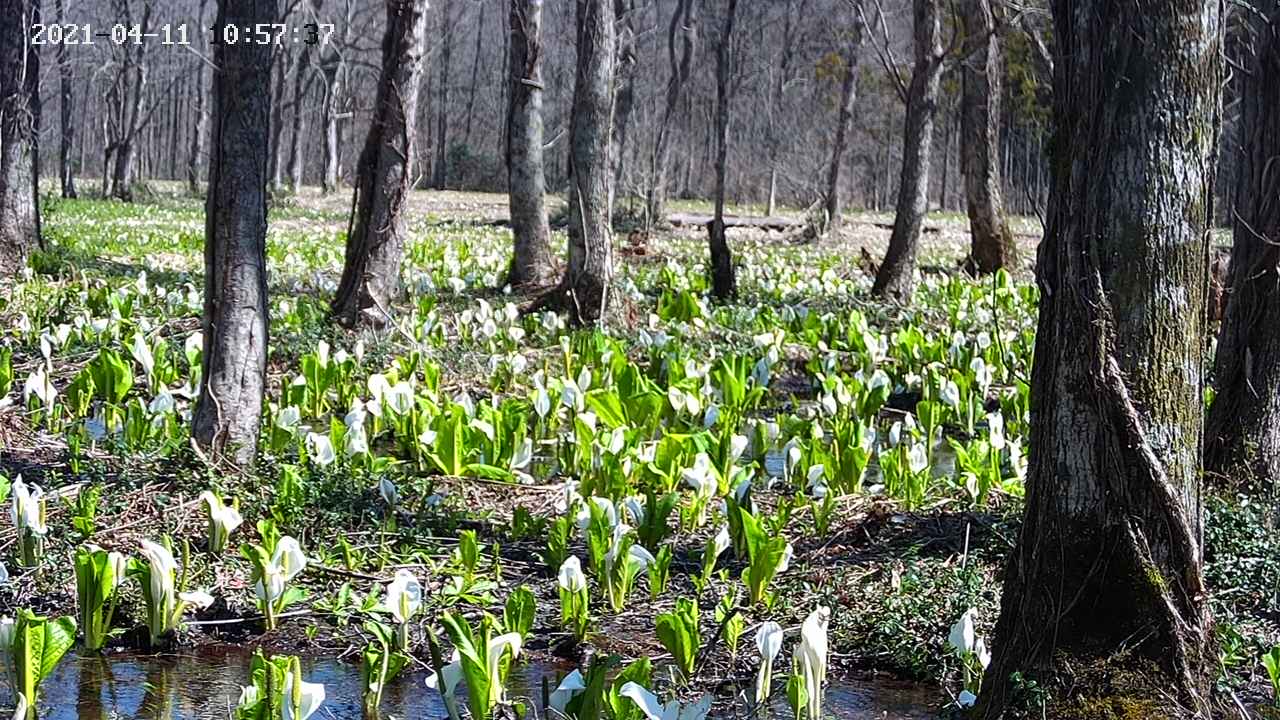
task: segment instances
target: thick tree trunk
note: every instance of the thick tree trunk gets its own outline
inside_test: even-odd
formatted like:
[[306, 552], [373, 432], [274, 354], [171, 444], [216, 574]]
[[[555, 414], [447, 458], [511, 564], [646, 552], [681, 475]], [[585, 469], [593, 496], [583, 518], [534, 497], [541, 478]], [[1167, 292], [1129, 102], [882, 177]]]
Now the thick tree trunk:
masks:
[[715, 210], [713, 220], [708, 228], [712, 290], [714, 296], [720, 299], [728, 299], [736, 293], [736, 283], [732, 254], [727, 241], [724, 219], [729, 128], [730, 78], [733, 35], [737, 12], [737, 0], [727, 0], [725, 23], [717, 45], [716, 77], [717, 81], [717, 100], [715, 116], [716, 136], [715, 188], [714, 193]]
[[437, 105], [437, 118], [435, 160], [432, 185], [437, 190], [446, 190], [448, 179], [448, 135], [450, 70], [454, 29], [452, 6], [452, 0], [443, 0], [442, 8], [441, 58], [439, 62]]
[[1201, 452], [1211, 190], [1221, 95], [1222, 55], [1220, 4], [1213, 0], [1171, 0], [1156, 5], [1129, 0], [1054, 0], [1058, 61], [1054, 84], [1054, 177], [1044, 242], [1039, 251], [1040, 310], [1031, 393], [1030, 463], [1023, 527], [1008, 566], [991, 665], [979, 701], [978, 717], [997, 719], [1018, 692], [1012, 674], [1038, 683], [1062, 704], [1082, 703], [1087, 716], [1116, 697], [1141, 697], [1143, 717], [1208, 717], [1208, 695], [1216, 657], [1202, 566]]
[[895, 212], [895, 220], [886, 255], [872, 287], [875, 295], [904, 303], [911, 299], [915, 284], [916, 258], [921, 230], [928, 207], [929, 175], [935, 115], [937, 109], [943, 54], [940, 38], [939, 0], [913, 0], [914, 38], [914, 69], [908, 92], [903, 143], [903, 158]]
[[990, 273], [1002, 268], [1011, 268], [1017, 263], [1017, 248], [1004, 214], [997, 144], [999, 130], [1003, 64], [990, 0], [964, 0], [960, 4], [960, 17], [970, 54], [965, 59], [962, 70], [961, 135], [962, 169], [971, 236], [970, 267], [978, 273]]
[[509, 25], [510, 77], [508, 97], [507, 135], [507, 160], [511, 225], [513, 236], [513, 256], [506, 281], [513, 285], [537, 285], [552, 282], [555, 269], [550, 247], [550, 234], [545, 205], [545, 181], [543, 168], [542, 67], [542, 18], [543, 0], [511, 0], [508, 16]]
[[602, 321], [606, 312], [612, 277], [612, 230], [609, 212], [613, 166], [611, 162], [614, 66], [616, 59], [615, 45], [614, 6], [612, 0], [576, 0], [576, 75], [570, 127], [570, 158], [568, 239], [568, 263], [561, 284], [543, 302], [564, 309], [573, 325], [587, 325]]
[[[73, 69], [69, 61], [66, 44], [58, 43], [56, 50], [56, 59], [59, 71], [60, 121], [59, 172], [61, 196], [65, 198], [77, 198], [74, 173], [71, 157], [73, 151], [75, 126], [72, 104], [74, 99], [73, 84]], [[55, 10], [58, 23], [65, 23], [64, 0], [55, 0]]]
[[1247, 18], [1256, 51], [1248, 71], [1233, 74], [1239, 84], [1240, 111], [1234, 236], [1227, 307], [1220, 331], [1214, 368], [1216, 395], [1207, 417], [1205, 466], [1210, 481], [1238, 490], [1274, 493], [1280, 478], [1280, 321], [1280, 190], [1280, 95], [1273, 84], [1280, 75], [1280, 0], [1263, 0]]
[[[214, 462], [228, 462], [243, 468], [250, 466], [256, 454], [265, 381], [268, 338], [266, 254], [268, 152], [271, 96], [271, 46], [251, 43], [220, 44], [215, 47], [213, 81], [213, 109], [206, 214], [204, 314], [202, 320], [204, 343], [200, 391], [192, 419], [192, 435]], [[276, 22], [276, 0], [219, 0], [215, 27]]]
[[32, 103], [35, 73], [34, 46], [26, 41], [36, 4], [30, 0], [0, 0], [0, 15], [10, 19], [0, 24], [0, 276], [12, 276], [25, 266], [28, 256], [40, 243], [36, 186], [33, 182], [35, 125]]
[[856, 100], [857, 74], [857, 59], [862, 37], [861, 27], [856, 20], [851, 29], [850, 45], [844, 59], [844, 76], [841, 83], [841, 100], [832, 155], [828, 167], [826, 197], [826, 211], [829, 231], [837, 230], [842, 222], [840, 187], [841, 170], [848, 143], [848, 135], [851, 128], [854, 105]]
[[700, 0], [678, 0], [668, 30], [668, 56], [671, 72], [667, 87], [665, 108], [657, 131], [651, 163], [651, 181], [647, 201], [647, 217], [650, 225], [662, 223], [668, 191], [668, 179], [673, 125], [678, 121], [676, 115], [682, 104], [684, 87], [691, 73], [697, 42], [697, 16]]
[[311, 45], [304, 45], [295, 72], [294, 100], [289, 151], [289, 191], [295, 194], [302, 185], [304, 164], [303, 150], [304, 146], [304, 103], [311, 67], [310, 61]]
[[427, 0], [387, 0], [387, 30], [382, 43], [382, 65], [373, 120], [360, 157], [343, 276], [331, 311], [342, 324], [350, 326], [363, 322], [381, 326], [388, 317], [392, 303], [401, 293], [400, 267], [407, 232], [405, 205], [412, 183], [416, 111], [424, 42]]

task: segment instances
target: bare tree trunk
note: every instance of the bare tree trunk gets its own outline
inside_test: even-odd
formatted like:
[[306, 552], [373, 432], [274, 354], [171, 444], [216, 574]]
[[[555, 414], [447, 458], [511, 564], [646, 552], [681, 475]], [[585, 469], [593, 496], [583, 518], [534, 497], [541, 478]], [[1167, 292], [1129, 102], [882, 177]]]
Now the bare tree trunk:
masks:
[[[56, 51], [56, 59], [59, 71], [60, 119], [59, 171], [61, 196], [65, 198], [77, 198], [74, 174], [71, 159], [74, 143], [75, 126], [72, 105], [74, 97], [73, 86], [74, 73], [68, 58], [66, 44], [58, 43]], [[64, 0], [55, 0], [55, 12], [59, 25], [65, 21]]]
[[439, 62], [437, 108], [436, 148], [432, 187], [438, 190], [446, 190], [448, 179], [448, 135], [450, 70], [454, 29], [452, 6], [452, 0], [442, 0], [441, 58]]
[[561, 285], [540, 303], [564, 309], [573, 325], [587, 325], [603, 321], [607, 307], [609, 290], [612, 282], [612, 231], [609, 213], [613, 166], [611, 162], [614, 66], [616, 61], [616, 42], [613, 0], [576, 0], [576, 72], [570, 131], [570, 174], [568, 236], [568, 263]]
[[508, 16], [509, 28], [510, 76], [506, 142], [510, 212], [513, 237], [513, 256], [506, 281], [513, 285], [545, 284], [552, 280], [555, 269], [550, 247], [550, 234], [545, 205], [545, 181], [543, 168], [542, 67], [542, 16], [543, 0], [511, 0]]
[[[132, 201], [135, 178], [136, 150], [136, 141], [142, 126], [142, 110], [148, 76], [146, 64], [146, 42], [135, 45], [127, 45], [122, 49], [124, 60], [124, 98], [126, 105], [124, 109], [120, 140], [115, 152], [112, 182], [114, 196], [125, 201]], [[148, 0], [144, 4], [140, 26], [142, 34], [149, 32], [152, 3]], [[125, 18], [129, 17], [127, 0], [120, 4]]]
[[862, 30], [860, 21], [856, 20], [849, 30], [850, 35], [849, 44], [844, 60], [844, 74], [841, 85], [841, 100], [832, 155], [829, 164], [827, 178], [826, 209], [829, 231], [838, 230], [842, 222], [840, 188], [840, 175], [844, 157], [846, 153], [854, 106], [856, 99], [858, 53], [862, 40]]
[[636, 48], [636, 10], [634, 0], [615, 0], [615, 14], [620, 25], [618, 37], [618, 64], [616, 84], [617, 90], [613, 139], [614, 181], [615, 194], [621, 187], [625, 193], [623, 182], [626, 148], [630, 126], [630, 120], [635, 102], [635, 91], [637, 63]]
[[724, 217], [729, 125], [730, 82], [733, 35], [737, 12], [737, 0], [727, 0], [725, 23], [717, 47], [716, 77], [717, 83], [717, 100], [715, 117], [716, 133], [716, 167], [714, 198], [715, 206], [713, 219], [708, 229], [713, 296], [722, 299], [728, 299], [736, 293], [736, 282], [732, 254], [727, 241]]
[[774, 78], [774, 84], [768, 108], [767, 141], [769, 164], [769, 183], [766, 215], [772, 216], [776, 213], [779, 167], [783, 133], [780, 117], [786, 110], [786, 90], [794, 57], [796, 26], [804, 16], [809, 0], [801, 0], [799, 7], [799, 17], [796, 16], [796, 0], [786, 0], [784, 8], [784, 19], [781, 46], [781, 54]]
[[887, 252], [873, 286], [874, 295], [906, 303], [911, 299], [915, 284], [916, 258], [920, 234], [928, 207], [929, 169], [943, 55], [940, 38], [940, 24], [938, 0], [913, 0], [915, 63], [908, 92], [903, 143], [903, 158], [893, 228]]
[[962, 67], [961, 138], [962, 168], [972, 241], [970, 266], [979, 273], [990, 273], [1002, 268], [1011, 268], [1017, 263], [1017, 248], [1004, 214], [997, 144], [998, 140], [1003, 66], [990, 0], [963, 0], [960, 4], [960, 18], [970, 52]]
[[1214, 371], [1217, 393], [1207, 416], [1205, 472], [1211, 480], [1233, 489], [1258, 492], [1262, 496], [1274, 493], [1280, 480], [1280, 322], [1280, 223], [1280, 169], [1275, 162], [1280, 153], [1280, 97], [1273, 84], [1280, 75], [1280, 0], [1263, 0], [1246, 19], [1253, 38], [1254, 55], [1246, 72], [1232, 74], [1239, 85], [1240, 110], [1237, 192], [1228, 302], [1219, 335]]
[[294, 103], [291, 130], [288, 166], [289, 166], [289, 191], [295, 194], [302, 185], [304, 164], [303, 151], [304, 121], [304, 102], [311, 69], [310, 59], [311, 45], [304, 45], [295, 70]]
[[321, 183], [323, 194], [328, 194], [337, 190], [339, 157], [338, 138], [338, 124], [339, 59], [336, 52], [332, 59], [326, 59], [322, 71], [325, 79], [324, 116], [323, 114], [324, 136], [323, 169]]
[[473, 63], [468, 91], [468, 96], [465, 117], [464, 144], [469, 145], [471, 140], [473, 125], [475, 103], [477, 88], [480, 84], [479, 79], [480, 59], [483, 46], [483, 31], [485, 27], [485, 0], [481, 0], [477, 3], [479, 16], [476, 25]]
[[403, 254], [406, 231], [405, 204], [412, 182], [416, 110], [424, 44], [427, 0], [386, 0], [387, 28], [382, 47], [382, 63], [374, 119], [360, 157], [343, 275], [332, 308], [333, 316], [348, 327], [363, 322], [380, 326], [388, 319], [392, 303], [401, 293], [400, 266]]
[[[207, 121], [207, 115], [205, 107], [205, 96], [208, 90], [205, 81], [206, 74], [205, 65], [202, 61], [197, 65], [196, 76], [196, 89], [194, 103], [194, 125], [187, 167], [187, 176], [188, 190], [193, 196], [199, 192], [200, 167], [201, 159], [205, 153], [205, 137]], [[204, 27], [204, 17], [207, 0], [201, 0], [197, 17], [200, 24]]]
[[651, 183], [647, 205], [647, 216], [650, 225], [664, 222], [665, 203], [668, 193], [668, 179], [670, 159], [671, 131], [682, 103], [684, 86], [690, 76], [697, 43], [697, 16], [700, 0], [677, 0], [678, 4], [673, 12], [668, 31], [668, 56], [671, 72], [667, 87], [665, 108], [657, 132], [651, 164]]
[[[254, 43], [222, 44], [215, 46], [213, 82], [213, 121], [206, 206], [204, 337], [200, 391], [192, 419], [192, 436], [213, 460], [248, 468], [255, 458], [263, 398], [268, 343], [267, 284], [265, 237], [267, 226], [267, 161], [271, 97], [271, 47]], [[276, 0], [218, 0], [218, 14], [214, 27], [276, 22]]]
[[28, 31], [37, 11], [33, 0], [0, 0], [0, 15], [10, 19], [0, 24], [0, 276], [12, 276], [23, 268], [31, 251], [39, 247], [38, 194], [34, 182], [34, 112], [32, 103], [38, 66], [35, 57], [35, 46], [28, 43]]
[[284, 109], [286, 66], [288, 62], [288, 54], [286, 50], [281, 49], [274, 52], [272, 61], [275, 77], [272, 87], [271, 120], [271, 129], [269, 147], [269, 163], [270, 187], [272, 194], [280, 194], [284, 188], [282, 154], [284, 119], [283, 115]]
[[1171, 0], [1157, 4], [1128, 0], [1053, 0], [1059, 59], [1054, 82], [1054, 177], [1044, 242], [1039, 251], [1040, 311], [1031, 388], [1031, 454], [1024, 519], [1017, 547], [1009, 558], [991, 666], [979, 697], [978, 718], [1001, 718], [1021, 684], [1036, 682], [1054, 701], [1049, 717], [1094, 716], [1112, 700], [1140, 697], [1142, 717], [1209, 717], [1209, 691], [1217, 656], [1202, 569], [1201, 457], [1209, 240], [1215, 151], [1221, 106], [1222, 20], [1217, 0]]

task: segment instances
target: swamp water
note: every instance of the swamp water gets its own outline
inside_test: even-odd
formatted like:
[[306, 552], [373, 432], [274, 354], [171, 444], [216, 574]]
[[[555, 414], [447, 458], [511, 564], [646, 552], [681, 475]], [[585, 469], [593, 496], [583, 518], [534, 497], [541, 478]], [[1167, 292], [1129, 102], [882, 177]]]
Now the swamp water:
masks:
[[[227, 720], [248, 676], [251, 652], [236, 646], [157, 656], [67, 657], [42, 685], [39, 720]], [[935, 709], [942, 699], [936, 689], [888, 680], [838, 682], [827, 689], [825, 707], [827, 716], [850, 720], [914, 720], [938, 717]], [[303, 658], [303, 679], [324, 684], [328, 698], [315, 719], [360, 720], [360, 683], [358, 666], [330, 658]], [[382, 708], [385, 716], [399, 720], [440, 720], [448, 717], [439, 694], [425, 687], [426, 672], [420, 669], [407, 672], [385, 689]], [[552, 688], [568, 670], [551, 664], [522, 664], [515, 666], [508, 694], [511, 698], [539, 698], [544, 676]], [[773, 718], [785, 718], [789, 713], [779, 691]], [[460, 702], [464, 703], [465, 689], [460, 688]]]

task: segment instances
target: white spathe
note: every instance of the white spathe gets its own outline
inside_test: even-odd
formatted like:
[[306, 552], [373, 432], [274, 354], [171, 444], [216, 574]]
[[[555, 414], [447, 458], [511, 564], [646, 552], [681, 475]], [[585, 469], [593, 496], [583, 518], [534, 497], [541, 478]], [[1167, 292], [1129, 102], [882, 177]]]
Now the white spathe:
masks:
[[828, 643], [827, 630], [830, 617], [830, 609], [819, 605], [804, 621], [801, 628], [801, 643], [796, 653], [808, 693], [808, 720], [821, 720], [822, 696], [827, 664]]
[[420, 583], [409, 570], [401, 569], [396, 572], [394, 579], [386, 586], [386, 599], [383, 607], [397, 622], [403, 624], [409, 622], [422, 606], [422, 599], [423, 591]]
[[761, 657], [761, 662], [756, 685], [756, 704], [761, 704], [767, 701], [771, 691], [772, 671], [774, 661], [781, 650], [784, 630], [777, 622], [767, 621], [760, 626], [755, 639], [757, 649]]
[[[306, 720], [317, 712], [325, 700], [325, 690], [323, 684], [295, 680], [294, 673], [287, 673], [285, 679], [283, 690], [283, 720]], [[299, 693], [301, 699], [295, 715], [292, 699], [296, 681], [298, 685]]]

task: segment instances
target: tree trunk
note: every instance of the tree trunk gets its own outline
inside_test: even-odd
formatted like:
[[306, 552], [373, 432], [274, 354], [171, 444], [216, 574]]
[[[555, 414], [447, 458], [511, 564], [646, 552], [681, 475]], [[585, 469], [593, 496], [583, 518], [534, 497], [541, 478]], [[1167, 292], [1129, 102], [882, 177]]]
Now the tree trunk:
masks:
[[614, 6], [612, 0], [576, 0], [576, 75], [570, 126], [570, 169], [568, 235], [568, 264], [560, 285], [543, 302], [566, 310], [570, 321], [576, 325], [588, 325], [604, 320], [612, 278], [612, 231], [609, 213], [613, 166], [611, 161], [614, 65], [616, 60], [615, 43]]
[[[194, 195], [199, 192], [200, 166], [201, 159], [205, 152], [205, 137], [207, 120], [205, 108], [205, 96], [208, 91], [205, 81], [206, 74], [205, 63], [201, 62], [197, 64], [196, 77], [196, 89], [194, 103], [194, 126], [187, 166], [187, 180], [189, 192]], [[205, 9], [207, 0], [201, 0], [197, 18], [203, 28]]]
[[1280, 203], [1280, 169], [1275, 162], [1280, 153], [1280, 95], [1275, 92], [1274, 79], [1280, 76], [1280, 0], [1266, 0], [1255, 5], [1259, 13], [1248, 15], [1255, 51], [1248, 73], [1233, 74], [1240, 87], [1239, 151], [1237, 155], [1237, 195], [1228, 302], [1219, 335], [1214, 370], [1217, 393], [1207, 416], [1205, 472], [1212, 481], [1232, 489], [1272, 494], [1280, 481], [1280, 322]]
[[479, 83], [479, 71], [483, 46], [483, 31], [485, 27], [485, 2], [481, 0], [478, 4], [478, 18], [476, 26], [473, 61], [470, 82], [468, 88], [468, 96], [465, 115], [464, 144], [469, 146], [472, 134], [476, 94]]
[[832, 155], [828, 169], [827, 179], [826, 208], [829, 231], [838, 230], [842, 222], [842, 216], [840, 192], [840, 174], [848, 142], [848, 135], [851, 128], [853, 111], [856, 98], [857, 76], [857, 58], [862, 35], [860, 23], [856, 20], [850, 31], [850, 44], [844, 59], [844, 74], [841, 85], [841, 100]]
[[613, 138], [614, 182], [615, 193], [621, 188], [626, 192], [623, 184], [626, 147], [630, 128], [630, 120], [635, 103], [635, 92], [637, 63], [636, 46], [636, 11], [634, 0], [615, 0], [615, 14], [620, 26], [618, 40], [617, 95]]
[[353, 326], [363, 322], [381, 326], [387, 319], [393, 302], [401, 293], [400, 266], [403, 255], [406, 230], [405, 205], [412, 181], [416, 111], [424, 42], [427, 0], [387, 0], [387, 30], [382, 43], [382, 63], [374, 117], [360, 157], [343, 276], [331, 311], [343, 325]]
[[443, 0], [442, 9], [441, 55], [438, 78], [436, 145], [433, 179], [433, 187], [438, 190], [446, 190], [448, 179], [448, 144], [449, 92], [450, 72], [454, 27], [452, 16], [452, 0]]
[[717, 85], [717, 100], [715, 117], [716, 131], [716, 148], [714, 201], [715, 205], [713, 221], [709, 226], [709, 242], [712, 288], [713, 296], [723, 300], [732, 297], [736, 292], [736, 282], [732, 254], [727, 241], [724, 218], [729, 127], [730, 77], [731, 70], [733, 34], [737, 11], [737, 0], [727, 0], [726, 19], [717, 47], [716, 75]]
[[[124, 59], [124, 99], [126, 104], [122, 111], [123, 119], [120, 139], [114, 155], [115, 164], [112, 175], [113, 197], [132, 202], [135, 178], [136, 144], [142, 121], [142, 110], [147, 81], [146, 54], [146, 42], [135, 45], [129, 44], [122, 48]], [[144, 3], [140, 27], [142, 33], [149, 33], [152, 5], [149, 1]], [[127, 2], [123, 2], [124, 18], [128, 19]]]
[[271, 120], [271, 128], [269, 146], [269, 163], [270, 187], [272, 194], [280, 194], [284, 188], [282, 155], [283, 133], [284, 123], [283, 119], [286, 69], [288, 58], [287, 50], [281, 49], [273, 54], [273, 70], [275, 77], [272, 87]]
[[[72, 103], [74, 98], [73, 85], [73, 69], [69, 61], [65, 44], [59, 43], [56, 49], [56, 59], [59, 71], [60, 120], [59, 170], [61, 196], [65, 198], [77, 198], [74, 174], [71, 159], [74, 143], [75, 126], [72, 111]], [[55, 0], [55, 10], [58, 24], [65, 23], [64, 0]]]
[[929, 174], [935, 116], [938, 100], [943, 54], [940, 38], [939, 0], [913, 0], [914, 40], [914, 70], [908, 91], [903, 143], [903, 157], [895, 213], [895, 220], [886, 255], [873, 285], [873, 294], [903, 303], [909, 302], [914, 291], [917, 249], [924, 219], [928, 209]]
[[668, 30], [668, 56], [671, 72], [667, 87], [665, 108], [656, 133], [655, 145], [651, 162], [651, 183], [647, 200], [647, 218], [651, 225], [663, 222], [664, 217], [670, 159], [671, 132], [677, 119], [676, 114], [682, 104], [684, 87], [690, 75], [697, 42], [697, 13], [700, 0], [678, 0]]
[[34, 118], [32, 105], [35, 65], [35, 46], [27, 43], [27, 34], [35, 12], [35, 3], [30, 0], [0, 0], [0, 15], [11, 19], [0, 24], [0, 276], [12, 276], [23, 268], [31, 251], [39, 247], [38, 196], [33, 180], [34, 164]]
[[506, 146], [511, 224], [513, 236], [513, 256], [506, 281], [515, 286], [544, 284], [552, 281], [555, 268], [550, 247], [550, 235], [545, 206], [545, 181], [543, 168], [542, 67], [542, 16], [543, 0], [511, 0], [508, 16], [510, 39], [510, 73]]
[[1059, 60], [1054, 82], [1054, 177], [1044, 242], [1039, 251], [1040, 308], [1031, 389], [1031, 456], [1024, 519], [1017, 547], [1009, 559], [992, 663], [979, 702], [978, 717], [1001, 717], [1018, 690], [1013, 673], [1046, 689], [1058, 703], [1081, 703], [1091, 717], [1111, 699], [1141, 697], [1143, 717], [1208, 717], [1208, 694], [1217, 658], [1202, 571], [1200, 480], [1211, 192], [1221, 95], [1222, 55], [1220, 4], [1211, 0], [1171, 0], [1156, 5], [1132, 0], [1053, 0]]
[[[265, 381], [268, 339], [266, 254], [267, 202], [269, 124], [271, 119], [271, 46], [252, 43], [215, 45], [213, 81], [213, 109], [206, 216], [204, 312], [202, 326], [204, 342], [200, 391], [192, 419], [192, 435], [213, 461], [249, 468], [256, 454]], [[276, 22], [276, 0], [218, 0], [217, 33], [225, 26]]]
[[328, 194], [337, 190], [339, 157], [338, 138], [338, 107], [339, 77], [341, 57], [336, 51], [332, 51], [331, 55], [324, 57], [321, 68], [325, 83], [323, 121], [324, 125], [323, 170], [321, 178], [322, 194]]
[[304, 103], [309, 75], [311, 70], [310, 59], [311, 45], [304, 45], [295, 72], [294, 103], [291, 127], [289, 161], [289, 191], [295, 194], [302, 185], [304, 164], [303, 152], [304, 148]]
[[997, 146], [999, 127], [1003, 65], [990, 0], [963, 0], [960, 4], [960, 18], [970, 53], [962, 66], [961, 135], [962, 170], [971, 235], [970, 267], [978, 273], [991, 273], [1002, 268], [1012, 268], [1017, 263], [1017, 247], [1005, 217]]

